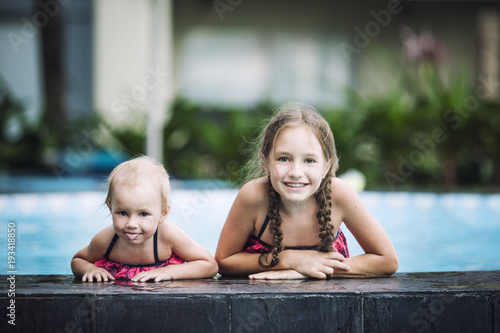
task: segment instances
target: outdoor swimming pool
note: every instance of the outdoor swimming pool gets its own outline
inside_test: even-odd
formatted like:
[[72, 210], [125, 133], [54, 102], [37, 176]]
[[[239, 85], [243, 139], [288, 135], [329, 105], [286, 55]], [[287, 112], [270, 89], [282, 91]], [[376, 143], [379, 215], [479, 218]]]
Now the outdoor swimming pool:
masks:
[[[448, 194], [393, 192], [365, 192], [360, 193], [362, 200], [387, 231], [397, 249], [400, 265], [399, 272], [464, 271], [481, 270], [500, 270], [500, 194]], [[8, 225], [15, 226], [15, 269], [18, 274], [71, 274], [70, 260], [77, 251], [88, 244], [90, 240], [98, 231], [111, 223], [111, 218], [103, 203], [106, 193], [102, 190], [89, 188], [83, 191], [71, 192], [26, 193], [0, 194], [0, 245], [2, 249], [0, 256], [0, 272], [6, 273], [11, 270], [8, 266]], [[214, 254], [221, 229], [237, 191], [215, 181], [208, 181], [193, 188], [174, 182], [172, 191], [173, 207], [169, 219], [178, 224], [190, 235]], [[352, 257], [363, 252], [352, 236], [344, 227]]]

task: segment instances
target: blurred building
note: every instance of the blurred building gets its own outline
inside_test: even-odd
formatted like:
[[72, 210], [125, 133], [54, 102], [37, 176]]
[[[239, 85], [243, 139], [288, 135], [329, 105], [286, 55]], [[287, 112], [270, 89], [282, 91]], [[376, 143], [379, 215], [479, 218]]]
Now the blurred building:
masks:
[[[490, 96], [498, 96], [500, 76], [500, 3], [496, 1], [349, 1], [179, 0], [116, 0], [98, 1], [82, 0], [16, 1], [0, 0], [0, 78], [16, 98], [22, 101], [32, 121], [36, 120], [44, 102], [42, 84], [44, 75], [41, 64], [40, 37], [39, 29], [55, 15], [62, 15], [64, 75], [67, 114], [70, 120], [88, 116], [98, 111], [110, 124], [143, 128], [154, 138], [148, 142], [148, 153], [155, 155], [161, 151], [161, 140], [158, 136], [172, 100], [177, 97], [188, 99], [197, 104], [240, 106], [250, 106], [263, 101], [281, 102], [297, 100], [320, 106], [342, 105], [346, 88], [367, 94], [378, 94], [399, 83], [399, 72], [405, 69], [404, 56], [410, 62], [420, 56], [443, 62], [439, 69], [445, 79], [459, 70], [474, 86], [480, 77], [491, 82]], [[433, 38], [425, 38], [427, 32]]]
[[93, 56], [92, 35], [92, 10], [91, 1], [62, 1], [68, 5], [63, 5], [56, 1], [48, 2], [46, 10], [40, 7], [36, 7], [36, 0], [22, 0], [16, 1], [0, 0], [0, 84], [10, 91], [16, 99], [20, 100], [26, 109], [30, 120], [35, 121], [43, 105], [43, 90], [42, 85], [43, 79], [40, 44], [40, 29], [48, 20], [57, 15], [64, 15], [63, 26], [63, 38], [62, 51], [64, 55], [65, 90], [69, 119], [75, 119], [89, 115], [93, 111], [92, 96], [92, 88], [94, 80], [92, 73]]

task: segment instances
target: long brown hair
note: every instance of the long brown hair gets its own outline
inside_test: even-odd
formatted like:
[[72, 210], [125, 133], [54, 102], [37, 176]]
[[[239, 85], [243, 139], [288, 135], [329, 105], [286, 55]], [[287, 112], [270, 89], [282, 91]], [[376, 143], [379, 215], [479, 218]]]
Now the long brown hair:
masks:
[[[331, 194], [331, 180], [335, 175], [339, 163], [332, 131], [326, 121], [313, 106], [300, 103], [291, 103], [281, 106], [260, 135], [257, 145], [261, 149], [255, 149], [252, 160], [247, 164], [248, 175], [247, 180], [254, 179], [265, 175], [264, 163], [268, 163], [271, 151], [279, 134], [286, 128], [299, 125], [307, 125], [312, 131], [320, 143], [326, 162], [330, 164], [327, 174], [322, 181], [318, 190], [314, 195], [318, 205], [317, 218], [321, 227], [319, 235], [320, 241], [320, 251], [329, 252], [333, 251], [332, 245], [334, 238], [332, 231], [331, 218], [332, 199]], [[272, 260], [268, 259], [268, 253], [263, 253], [259, 259], [260, 265], [264, 267], [275, 266], [279, 260], [279, 254], [283, 249], [283, 236], [281, 228], [282, 221], [279, 210], [281, 200], [279, 195], [272, 186], [270, 179], [268, 185], [269, 206], [268, 215], [270, 221], [269, 230], [273, 237], [273, 248], [271, 252]]]

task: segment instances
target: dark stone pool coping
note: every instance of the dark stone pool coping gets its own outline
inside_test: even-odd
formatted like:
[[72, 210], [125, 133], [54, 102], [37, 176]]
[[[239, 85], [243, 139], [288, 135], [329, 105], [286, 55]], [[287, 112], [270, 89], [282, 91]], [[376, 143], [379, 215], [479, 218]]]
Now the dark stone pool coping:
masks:
[[[1, 275], [2, 292], [0, 302], [4, 312], [0, 331], [38, 332], [165, 332], [374, 332], [500, 332], [500, 271], [479, 271], [475, 272], [398, 273], [388, 278], [274, 281], [257, 281], [229, 278], [140, 283], [113, 282], [103, 283], [83, 283], [68, 275], [15, 275], [15, 283], [6, 275]], [[15, 327], [8, 323], [12, 307], [11, 300], [15, 301]], [[14, 286], [15, 296], [10, 297]]]

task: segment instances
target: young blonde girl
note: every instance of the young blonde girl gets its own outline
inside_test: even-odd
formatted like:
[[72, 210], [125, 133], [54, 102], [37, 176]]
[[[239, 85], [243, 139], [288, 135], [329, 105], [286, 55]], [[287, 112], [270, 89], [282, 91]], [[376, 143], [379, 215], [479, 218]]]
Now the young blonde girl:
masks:
[[[354, 189], [335, 175], [338, 163], [333, 135], [328, 124], [312, 106], [298, 103], [283, 105], [268, 124], [261, 135], [258, 148], [250, 165], [250, 180], [240, 190], [231, 208], [221, 233], [215, 257], [219, 265], [219, 272], [223, 275], [248, 276], [252, 279], [279, 279], [347, 277], [389, 276], [397, 271], [398, 263], [396, 252], [387, 234], [378, 222], [368, 211]], [[365, 254], [350, 258], [344, 236], [340, 228], [343, 221], [364, 250]]]
[[206, 278], [214, 276], [217, 272], [217, 264], [209, 252], [191, 238], [176, 225], [166, 220], [171, 207], [170, 192], [170, 185], [167, 173], [161, 164], [149, 157], [142, 156], [120, 164], [111, 173], [108, 182], [108, 194], [105, 202], [111, 212], [113, 223], [96, 234], [88, 246], [76, 253], [72, 260], [71, 265], [74, 275], [84, 281], [105, 281], [119, 279], [126, 279], [137, 281]]

